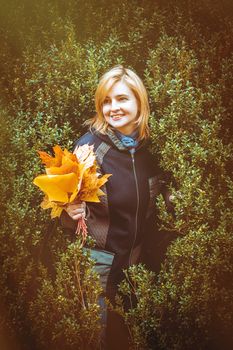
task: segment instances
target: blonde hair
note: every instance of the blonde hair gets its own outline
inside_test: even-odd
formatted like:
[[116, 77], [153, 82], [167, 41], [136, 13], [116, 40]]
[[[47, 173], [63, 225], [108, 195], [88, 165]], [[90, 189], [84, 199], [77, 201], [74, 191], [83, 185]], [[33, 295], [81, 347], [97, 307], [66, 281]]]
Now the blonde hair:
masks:
[[120, 65], [117, 65], [108, 71], [101, 77], [95, 93], [95, 101], [96, 115], [84, 123], [87, 124], [94, 128], [101, 133], [106, 134], [107, 130], [111, 127], [106, 121], [103, 115], [103, 104], [108, 92], [113, 86], [116, 82], [122, 81], [126, 83], [128, 87], [132, 90], [136, 98], [138, 103], [139, 115], [137, 119], [136, 124], [138, 128], [139, 134], [139, 139], [149, 138], [149, 131], [148, 120], [150, 111], [147, 92], [144, 85], [142, 81], [135, 72], [134, 73], [131, 69], [127, 69]]

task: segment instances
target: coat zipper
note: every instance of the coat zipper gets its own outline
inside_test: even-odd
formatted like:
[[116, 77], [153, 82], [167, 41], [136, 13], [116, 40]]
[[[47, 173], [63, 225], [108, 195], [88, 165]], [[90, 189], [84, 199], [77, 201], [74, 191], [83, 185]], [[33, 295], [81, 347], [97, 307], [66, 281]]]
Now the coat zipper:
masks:
[[131, 264], [132, 254], [134, 246], [136, 241], [138, 226], [138, 221], [139, 203], [139, 194], [138, 181], [135, 166], [135, 159], [134, 155], [135, 151], [135, 148], [132, 148], [130, 151], [133, 166], [133, 170], [136, 187], [137, 205], [136, 209], [135, 222], [135, 230], [133, 243], [130, 251], [129, 260], [129, 267]]

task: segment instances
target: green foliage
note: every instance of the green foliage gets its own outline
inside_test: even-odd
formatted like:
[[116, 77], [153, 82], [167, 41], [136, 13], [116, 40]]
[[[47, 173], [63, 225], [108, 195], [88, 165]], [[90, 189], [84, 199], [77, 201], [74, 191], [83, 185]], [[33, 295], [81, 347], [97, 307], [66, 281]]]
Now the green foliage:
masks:
[[103, 72], [119, 62], [133, 68], [144, 78], [148, 89], [152, 113], [151, 118], [152, 152], [160, 155], [161, 166], [172, 174], [173, 180], [171, 187], [176, 215], [175, 219], [166, 213], [162, 198], [157, 199], [162, 227], [180, 236], [170, 247], [158, 277], [141, 266], [132, 268], [120, 289], [133, 300], [128, 311], [118, 305], [118, 311], [123, 315], [130, 330], [132, 349], [229, 349], [231, 344], [233, 306], [232, 301], [232, 264], [233, 260], [232, 241], [233, 222], [232, 215], [233, 197], [231, 132], [233, 128], [231, 115], [233, 104], [232, 94], [233, 74], [232, 40], [233, 28], [230, 16], [231, 4], [227, 1], [136, 1], [111, 2], [90, 0], [86, 1], [34, 1], [6, 1], [2, 6], [0, 31], [1, 51], [0, 55], [1, 87], [0, 142], [1, 208], [0, 255], [0, 296], [4, 305], [1, 319], [8, 334], [25, 349], [45, 348], [84, 349], [95, 348], [100, 331], [97, 298], [99, 287], [97, 276], [92, 272], [92, 263], [88, 255], [81, 252], [78, 242], [71, 244], [70, 240], [39, 206], [42, 197], [31, 182], [41, 170], [36, 150], [50, 151], [56, 143], [71, 150], [73, 141], [84, 131], [82, 122], [94, 114], [94, 92], [99, 78]]
[[[153, 272], [146, 270], [142, 264], [133, 266], [127, 271], [125, 271], [125, 280], [121, 283], [119, 289], [122, 295], [117, 295], [116, 300], [116, 305], [115, 310], [124, 317], [125, 322], [128, 328], [130, 336], [130, 349], [154, 349], [158, 347], [157, 338], [157, 334], [155, 333], [156, 327], [161, 317], [160, 310], [155, 297], [155, 288], [154, 288], [156, 281], [155, 275]], [[129, 301], [129, 310], [125, 311], [124, 301], [126, 297]]]
[[[202, 65], [201, 60], [194, 56], [194, 52], [186, 47], [183, 42], [179, 43], [176, 39], [164, 36], [156, 49], [152, 51], [148, 63], [149, 68], [146, 72], [148, 86], [156, 109], [156, 115], [151, 116], [151, 122], [154, 144], [154, 151], [161, 154], [161, 161], [164, 168], [173, 173], [178, 191], [173, 188], [174, 200], [176, 207], [176, 219], [174, 223], [169, 222], [168, 216], [163, 209], [163, 219], [168, 221], [167, 228], [174, 229], [181, 233], [187, 233], [188, 229], [195, 230], [202, 225], [213, 228], [217, 226], [221, 214], [229, 204], [227, 165], [231, 160], [232, 150], [232, 144], [226, 144], [221, 138], [222, 126], [221, 122], [224, 118], [226, 110], [221, 97], [222, 87], [214, 82], [206, 87], [202, 80], [206, 81], [202, 76], [203, 72], [199, 72]], [[231, 219], [227, 227], [232, 225]], [[197, 82], [197, 76], [202, 78]], [[159, 61], [163, 61], [163, 65]]]
[[97, 275], [93, 270], [94, 261], [90, 259], [90, 254], [84, 252], [78, 240], [76, 243], [69, 245], [65, 253], [60, 253], [58, 262], [56, 268], [56, 277], [54, 281], [46, 276], [43, 279], [35, 301], [31, 303], [30, 312], [29, 311], [33, 326], [33, 331], [38, 337], [40, 348], [45, 349], [57, 349], [61, 348], [70, 349], [97, 349], [100, 335], [100, 314], [98, 302], [98, 298], [101, 291]]
[[160, 292], [158, 301], [164, 314], [159, 326], [160, 340], [162, 344], [162, 348], [181, 349], [193, 349], [195, 344], [195, 348], [202, 349], [208, 348], [219, 349], [229, 349], [232, 345], [232, 327], [233, 315], [232, 290], [233, 286], [232, 281], [233, 268], [232, 270], [233, 252], [232, 236], [221, 227], [213, 232], [205, 232], [201, 226], [198, 231], [189, 233], [188, 235], [180, 239], [170, 247], [167, 260], [164, 265], [159, 277], [158, 288]]
[[201, 229], [197, 232], [191, 232], [184, 237], [177, 239], [168, 250], [167, 258], [158, 277], [141, 266], [134, 266], [126, 274], [126, 280], [120, 285], [120, 290], [123, 295], [136, 298], [137, 305], [125, 312], [122, 306], [122, 302], [118, 298], [118, 312], [124, 315], [126, 323], [130, 331], [132, 349], [229, 349], [232, 345], [232, 333], [233, 311], [232, 291], [233, 285], [232, 281], [233, 267], [233, 238], [222, 229], [207, 234]]

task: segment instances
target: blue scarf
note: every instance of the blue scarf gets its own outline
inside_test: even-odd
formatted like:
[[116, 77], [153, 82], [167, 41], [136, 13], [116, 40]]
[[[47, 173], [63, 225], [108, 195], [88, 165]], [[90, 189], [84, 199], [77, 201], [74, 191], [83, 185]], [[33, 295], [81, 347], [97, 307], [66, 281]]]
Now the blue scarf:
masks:
[[121, 142], [124, 146], [125, 147], [129, 149], [136, 148], [138, 145], [138, 141], [137, 139], [138, 135], [138, 130], [134, 131], [133, 133], [129, 135], [125, 135], [120, 132], [116, 130], [115, 129], [115, 133], [120, 140]]

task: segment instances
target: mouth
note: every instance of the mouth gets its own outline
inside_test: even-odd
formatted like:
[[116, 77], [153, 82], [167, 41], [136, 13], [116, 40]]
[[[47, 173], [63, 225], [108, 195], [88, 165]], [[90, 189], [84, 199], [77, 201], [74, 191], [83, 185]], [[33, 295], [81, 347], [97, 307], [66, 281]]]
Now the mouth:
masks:
[[111, 115], [110, 118], [114, 121], [120, 120], [123, 116], [124, 115]]

